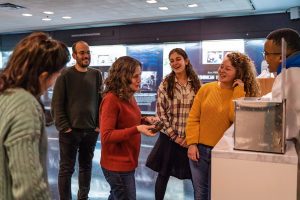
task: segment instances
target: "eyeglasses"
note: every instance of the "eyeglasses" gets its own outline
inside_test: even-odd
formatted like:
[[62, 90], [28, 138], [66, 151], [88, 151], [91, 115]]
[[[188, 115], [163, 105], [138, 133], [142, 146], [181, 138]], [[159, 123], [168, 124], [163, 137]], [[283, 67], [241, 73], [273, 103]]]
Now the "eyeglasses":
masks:
[[279, 55], [282, 53], [278, 52], [269, 52], [263, 51], [262, 53], [264, 57], [271, 55]]
[[83, 55], [87, 54], [90, 55], [91, 54], [90, 51], [79, 51], [78, 54]]

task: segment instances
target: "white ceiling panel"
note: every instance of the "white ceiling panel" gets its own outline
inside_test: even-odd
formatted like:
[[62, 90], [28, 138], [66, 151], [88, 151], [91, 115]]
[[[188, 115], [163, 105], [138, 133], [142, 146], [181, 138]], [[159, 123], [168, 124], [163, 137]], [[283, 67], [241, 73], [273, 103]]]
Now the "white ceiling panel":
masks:
[[[136, 23], [155, 22], [175, 20], [198, 19], [212, 17], [238, 16], [268, 13], [288, 12], [290, 7], [296, 7], [300, 6], [300, 0], [157, 0], [157, 4], [149, 4], [144, 0], [52, 0], [13, 0], [9, 1], [5, 0], [0, 0], [0, 4], [8, 3], [25, 7], [22, 9], [18, 9], [6, 7], [0, 7], [0, 34], [22, 32], [37, 30], [50, 30], [69, 29], [75, 27], [92, 27]], [[41, 21], [48, 16], [42, 11], [53, 11], [54, 15], [48, 15], [51, 21]], [[198, 7], [190, 8], [186, 6], [189, 4], [194, 4], [198, 4]], [[170, 8], [165, 11], [157, 9], [162, 6]], [[29, 13], [34, 16], [28, 17], [22, 16], [23, 13]], [[68, 20], [62, 19], [63, 15], [73, 17]]]

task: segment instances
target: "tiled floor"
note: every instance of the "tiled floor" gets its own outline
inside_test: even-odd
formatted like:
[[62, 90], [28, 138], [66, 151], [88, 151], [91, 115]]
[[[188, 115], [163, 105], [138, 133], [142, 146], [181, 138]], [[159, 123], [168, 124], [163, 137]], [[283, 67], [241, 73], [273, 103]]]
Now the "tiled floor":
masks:
[[[139, 161], [139, 165], [136, 170], [136, 174], [137, 200], [154, 200], [154, 186], [156, 178], [156, 173], [151, 170], [145, 166], [145, 162], [157, 138], [153, 138], [143, 137], [142, 140], [141, 151]], [[57, 177], [59, 165], [59, 156], [58, 133], [53, 125], [48, 127], [47, 126], [48, 140], [48, 149], [49, 147], [48, 155], [49, 159], [48, 170], [48, 176], [53, 200], [59, 200], [58, 192], [57, 187]], [[89, 195], [91, 200], [104, 200], [108, 197], [110, 188], [108, 184], [105, 180], [99, 165], [101, 146], [98, 141], [94, 155], [91, 188], [90, 194]], [[191, 181], [188, 180], [182, 181], [175, 178], [171, 177], [167, 187], [167, 191], [165, 196], [165, 200], [189, 200], [193, 199], [193, 191]], [[77, 187], [77, 166], [75, 172], [72, 178], [72, 189], [73, 199], [76, 199]]]

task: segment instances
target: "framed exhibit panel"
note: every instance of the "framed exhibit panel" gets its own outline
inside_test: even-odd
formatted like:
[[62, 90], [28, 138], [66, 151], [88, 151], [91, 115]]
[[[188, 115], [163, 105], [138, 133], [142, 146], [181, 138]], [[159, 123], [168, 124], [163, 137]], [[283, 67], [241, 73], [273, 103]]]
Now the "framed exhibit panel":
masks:
[[[185, 50], [196, 72], [203, 83], [214, 81], [218, 80], [217, 70], [227, 52], [233, 51], [237, 51], [245, 53], [252, 59], [256, 67], [257, 73], [260, 74], [267, 66], [262, 55], [264, 39], [228, 39], [224, 40], [207, 40], [192, 42], [174, 42], [149, 44], [127, 45], [108, 45], [90, 46], [91, 56], [91, 62], [90, 66], [101, 71], [104, 79], [108, 76], [108, 72], [110, 67], [115, 60], [121, 56], [127, 55], [135, 58], [142, 63], [142, 71], [141, 90], [135, 96], [143, 114], [155, 114], [156, 95], [157, 89], [165, 76], [171, 72], [171, 68], [169, 64], [169, 52], [175, 48], [181, 48]], [[0, 67], [4, 67], [12, 51], [2, 51], [0, 55]], [[51, 100], [52, 92], [50, 88], [46, 101], [46, 105], [48, 106]], [[75, 61], [72, 57], [70, 61], [67, 65], [69, 67], [75, 65]], [[71, 46], [69, 50], [72, 55]]]

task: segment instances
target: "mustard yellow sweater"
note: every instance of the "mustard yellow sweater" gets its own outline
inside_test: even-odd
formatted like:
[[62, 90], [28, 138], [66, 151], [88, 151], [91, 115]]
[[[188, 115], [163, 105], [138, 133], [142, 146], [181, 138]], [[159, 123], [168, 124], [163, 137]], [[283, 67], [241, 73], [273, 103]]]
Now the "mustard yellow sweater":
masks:
[[195, 143], [196, 144], [200, 143], [206, 145], [214, 147], [223, 135], [225, 131], [229, 128], [233, 121], [234, 113], [234, 104], [231, 100], [246, 96], [243, 87], [239, 86], [231, 89], [224, 89], [219, 87], [218, 82], [212, 82], [206, 84], [200, 88], [194, 100], [189, 116], [187, 120], [186, 133], [186, 140], [188, 145]]

